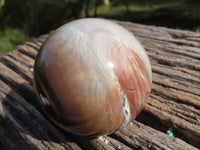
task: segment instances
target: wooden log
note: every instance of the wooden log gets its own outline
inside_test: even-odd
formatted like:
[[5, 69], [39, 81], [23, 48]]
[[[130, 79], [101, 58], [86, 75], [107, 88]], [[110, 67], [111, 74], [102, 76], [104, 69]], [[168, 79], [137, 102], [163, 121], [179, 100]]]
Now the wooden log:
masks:
[[183, 141], [177, 138], [171, 137], [161, 132], [159, 133], [153, 129], [140, 123], [136, 121], [134, 121], [125, 128], [121, 130], [116, 132], [113, 137], [120, 138], [118, 139], [123, 140], [131, 146], [131, 148], [136, 149], [182, 149], [184, 146], [185, 148], [186, 149], [197, 149], [193, 147], [188, 145]]
[[[112, 149], [125, 149], [123, 150], [133, 149], [196, 149], [200, 148], [200, 56], [200, 33], [179, 30], [169, 29], [161, 27], [150, 26], [116, 21], [135, 34], [147, 51], [151, 61], [153, 77], [152, 91], [148, 102], [139, 117], [125, 128], [123, 128], [111, 135], [92, 139], [87, 137], [79, 137], [66, 132], [54, 125], [44, 114], [39, 105], [33, 86], [33, 70], [34, 60], [42, 44], [49, 35], [43, 35], [31, 42], [27, 42], [23, 45], [18, 46], [18, 52], [12, 52], [0, 57], [0, 134], [2, 137], [0, 141], [0, 149]], [[175, 137], [170, 137], [166, 132], [172, 127]]]

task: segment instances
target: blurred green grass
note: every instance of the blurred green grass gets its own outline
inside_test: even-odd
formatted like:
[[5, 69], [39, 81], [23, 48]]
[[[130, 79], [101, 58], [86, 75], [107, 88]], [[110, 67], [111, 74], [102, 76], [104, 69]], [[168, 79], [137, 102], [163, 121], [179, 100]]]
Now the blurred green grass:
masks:
[[108, 7], [103, 6], [103, 5], [98, 8], [97, 13], [99, 17], [109, 18], [110, 19], [114, 19], [139, 23], [150, 25], [164, 26], [170, 28], [189, 30], [196, 31], [194, 32], [199, 32], [200, 30], [200, 1], [196, 0], [178, 0], [174, 1], [170, 0], [162, 0], [158, 1], [148, 0], [150, 1], [144, 0], [136, 0], [131, 3], [130, 3], [127, 10], [126, 6], [121, 4], [120, 6], [118, 5], [112, 5]]
[[0, 55], [1, 55], [9, 51], [16, 50], [16, 46], [19, 44], [23, 43], [27, 38], [28, 40], [28, 37], [24, 31], [18, 28], [13, 28], [8, 27], [8, 28], [4, 29], [6, 30], [0, 31]]
[[[29, 5], [33, 2], [30, 1], [24, 2], [26, 7], [18, 8], [20, 5], [15, 0], [16, 10], [20, 12], [18, 14], [10, 8], [12, 0], [5, 0], [10, 2], [8, 11], [4, 14], [6, 19], [0, 26], [0, 55], [12, 50], [16, 50], [17, 45], [38, 36], [58, 27], [63, 24], [69, 21], [77, 18], [81, 18], [85, 17], [85, 10], [86, 6], [84, 1], [80, 3], [78, 0], [70, 0], [70, 3], [64, 0], [60, 0], [64, 3], [58, 2], [52, 2], [53, 7], [50, 0], [41, 0], [42, 3], [38, 0], [39, 7], [35, 5]], [[100, 3], [97, 8], [97, 17], [107, 18], [110, 19], [115, 19], [123, 21], [129, 21], [143, 24], [161, 26], [178, 29], [190, 30], [200, 32], [200, 0], [135, 0], [126, 0], [122, 1], [116, 0], [110, 0], [111, 3], [108, 7]], [[94, 6], [95, 2], [91, 0], [89, 7], [89, 17], [94, 17], [95, 8]], [[2, 10], [0, 7], [0, 15]], [[7, 20], [9, 20], [9, 25]], [[10, 17], [14, 16], [14, 18]]]

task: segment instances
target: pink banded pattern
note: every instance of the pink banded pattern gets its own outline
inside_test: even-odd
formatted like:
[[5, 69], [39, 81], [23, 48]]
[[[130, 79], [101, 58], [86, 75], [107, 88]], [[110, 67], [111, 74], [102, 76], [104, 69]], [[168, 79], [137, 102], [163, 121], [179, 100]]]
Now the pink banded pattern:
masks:
[[121, 86], [121, 88], [126, 95], [130, 104], [130, 107], [132, 119], [136, 118], [136, 117], [140, 112], [144, 106], [144, 105], [147, 100], [150, 93], [151, 85], [150, 77], [149, 77], [145, 64], [144, 64], [139, 56], [123, 42], [117, 39], [113, 39], [108, 42], [108, 57], [113, 63], [115, 67], [113, 67], [115, 73]]

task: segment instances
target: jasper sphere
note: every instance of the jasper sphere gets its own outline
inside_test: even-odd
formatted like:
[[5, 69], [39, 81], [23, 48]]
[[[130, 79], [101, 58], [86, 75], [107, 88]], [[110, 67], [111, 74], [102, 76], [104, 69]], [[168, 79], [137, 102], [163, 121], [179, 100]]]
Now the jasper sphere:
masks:
[[98, 136], [112, 133], [120, 128], [125, 126], [139, 114], [148, 98], [151, 88], [151, 82], [152, 78], [150, 62], [144, 49], [134, 35], [120, 25], [108, 20], [91, 18], [73, 21], [64, 25], [52, 32], [42, 46], [36, 59], [34, 69], [34, 85], [41, 105], [49, 118], [60, 127], [67, 131], [78, 135], [89, 136]]

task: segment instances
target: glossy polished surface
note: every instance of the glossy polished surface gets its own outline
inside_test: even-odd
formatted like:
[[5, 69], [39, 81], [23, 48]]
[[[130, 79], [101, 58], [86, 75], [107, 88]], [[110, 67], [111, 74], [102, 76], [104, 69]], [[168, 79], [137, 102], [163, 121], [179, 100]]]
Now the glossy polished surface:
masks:
[[120, 128], [125, 126], [139, 114], [148, 98], [150, 92], [152, 79], [150, 63], [145, 51], [141, 45], [132, 34], [122, 27], [110, 21], [99, 19], [81, 19], [69, 23], [61, 27], [52, 33], [42, 47], [36, 59], [34, 71], [34, 83], [40, 102], [48, 116], [59, 126], [68, 131], [78, 135], [84, 135], [97, 136], [106, 134], [110, 134]]

